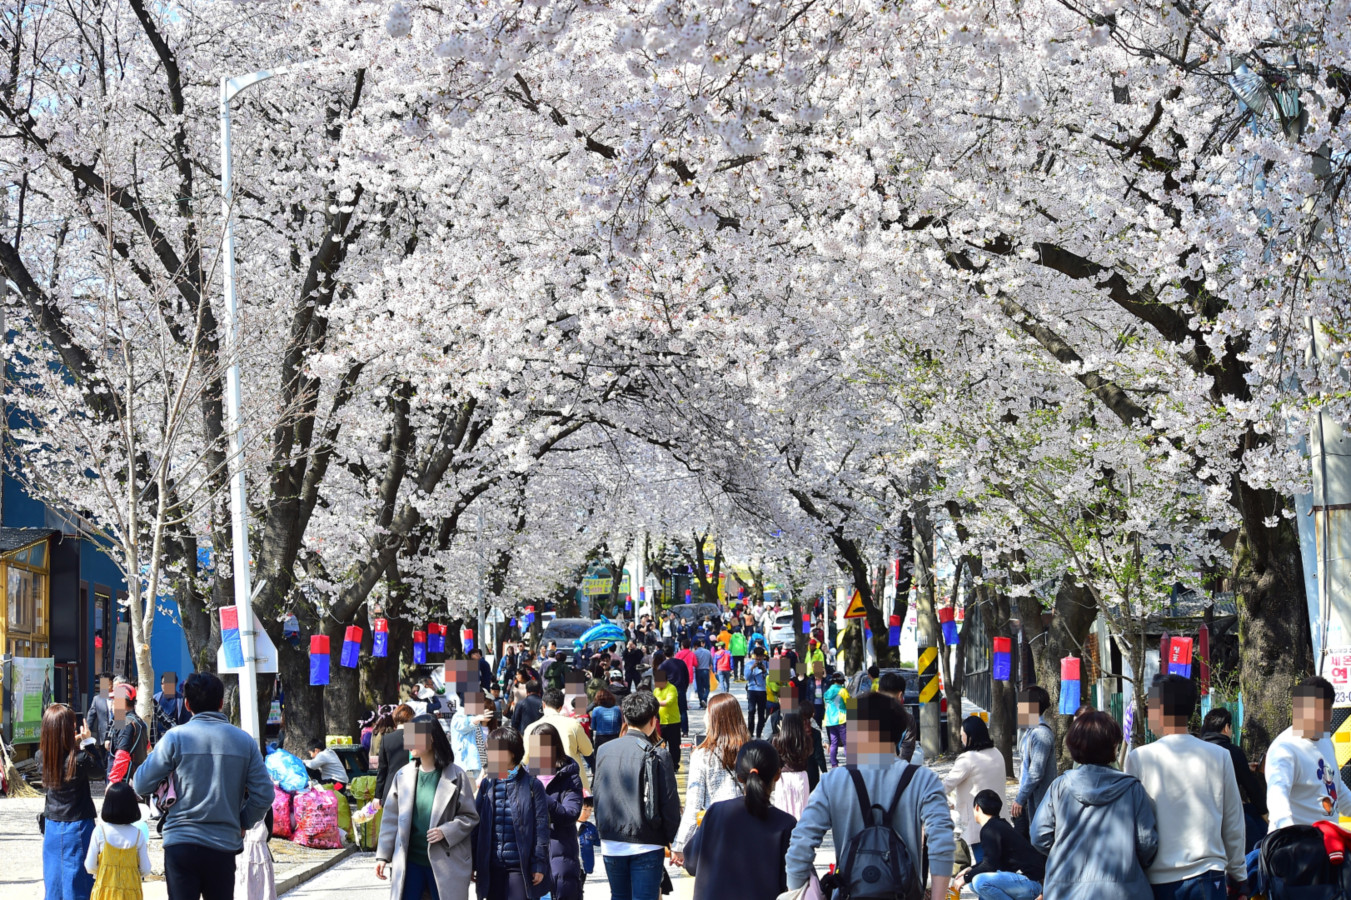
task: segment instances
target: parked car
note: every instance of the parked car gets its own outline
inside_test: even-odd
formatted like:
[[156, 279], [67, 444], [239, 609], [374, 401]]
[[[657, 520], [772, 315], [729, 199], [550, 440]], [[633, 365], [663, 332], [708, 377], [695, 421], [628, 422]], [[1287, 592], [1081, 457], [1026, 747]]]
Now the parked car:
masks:
[[779, 646], [792, 646], [796, 639], [796, 631], [799, 625], [791, 611], [777, 613], [774, 617], [770, 632], [767, 636], [771, 648]]
[[[882, 673], [892, 672], [898, 673], [904, 677], [906, 686], [903, 702], [907, 710], [915, 720], [917, 728], [922, 728], [920, 714], [918, 670], [909, 668], [886, 668], [881, 670]], [[947, 705], [947, 701], [940, 688], [939, 702], [940, 714], [940, 745], [945, 754], [949, 748]]]
[[705, 602], [694, 602], [689, 604], [677, 604], [667, 608], [671, 612], [681, 621], [688, 621], [692, 620], [700, 622], [706, 617], [710, 617], [716, 622], [721, 622], [723, 611], [717, 604]]
[[556, 641], [558, 649], [566, 651], [570, 662], [575, 664], [575, 658], [574, 641], [597, 623], [593, 620], [584, 618], [553, 618], [542, 630], [539, 647], [543, 648], [548, 646], [549, 641]]

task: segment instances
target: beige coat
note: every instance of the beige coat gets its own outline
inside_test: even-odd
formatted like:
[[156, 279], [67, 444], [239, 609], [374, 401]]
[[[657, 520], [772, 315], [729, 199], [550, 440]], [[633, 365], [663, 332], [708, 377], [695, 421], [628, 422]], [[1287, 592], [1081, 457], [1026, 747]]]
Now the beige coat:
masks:
[[528, 737], [545, 724], [552, 725], [559, 733], [562, 740], [565, 754], [578, 764], [584, 792], [590, 794], [590, 779], [584, 758], [594, 753], [594, 747], [580, 722], [556, 710], [552, 710], [546, 707], [542, 718], [525, 728], [523, 735], [526, 753], [522, 763], [529, 763], [530, 742]]
[[[994, 747], [981, 750], [961, 753], [943, 781], [944, 791], [953, 796], [954, 816], [968, 845], [980, 843], [980, 825], [975, 819], [973, 812], [974, 797], [982, 790], [991, 789], [1003, 799], [1006, 780], [1004, 756]], [[1008, 818], [1007, 802], [1001, 811], [1001, 817]]]
[[[441, 827], [447, 840], [429, 845], [428, 853], [440, 900], [468, 900], [473, 866], [470, 837], [479, 820], [475, 804], [474, 788], [467, 774], [457, 765], [453, 764], [443, 771], [434, 797], [430, 827]], [[415, 760], [401, 768], [394, 776], [383, 806], [383, 817], [376, 858], [390, 863], [391, 900], [402, 900], [409, 839], [414, 811], [413, 807], [419, 763]]]

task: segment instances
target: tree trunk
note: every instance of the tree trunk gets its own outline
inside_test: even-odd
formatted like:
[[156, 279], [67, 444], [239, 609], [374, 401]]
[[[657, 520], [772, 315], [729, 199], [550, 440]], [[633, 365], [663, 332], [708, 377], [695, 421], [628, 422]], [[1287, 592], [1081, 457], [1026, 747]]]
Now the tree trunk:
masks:
[[[989, 725], [992, 739], [1006, 760], [1006, 776], [1014, 776], [1013, 751], [1017, 726], [1016, 711], [1016, 689], [1013, 681], [992, 680], [990, 719]], [[978, 590], [989, 603], [983, 608], [990, 616], [989, 632], [990, 636], [1014, 637], [1010, 622], [1010, 600], [1007, 594], [996, 585], [982, 585]], [[980, 566], [978, 558], [974, 564]]]
[[1060, 660], [1066, 656], [1082, 656], [1084, 643], [1096, 617], [1097, 605], [1090, 591], [1078, 585], [1072, 573], [1067, 572], [1062, 577], [1053, 606], [1053, 616], [1049, 627], [1043, 624], [1041, 603], [1033, 596], [1019, 598], [1019, 606], [1024, 630], [1028, 637], [1033, 656], [1037, 683], [1046, 689], [1050, 695], [1057, 751], [1062, 772], [1073, 763], [1063, 752], [1063, 739], [1072, 717], [1054, 715], [1058, 707], [1060, 687]]
[[325, 624], [324, 633], [329, 637], [330, 649], [330, 684], [322, 690], [325, 730], [319, 737], [327, 735], [343, 735], [360, 736], [357, 726], [359, 703], [359, 667], [349, 668], [340, 664], [340, 654], [346, 625], [329, 621]]

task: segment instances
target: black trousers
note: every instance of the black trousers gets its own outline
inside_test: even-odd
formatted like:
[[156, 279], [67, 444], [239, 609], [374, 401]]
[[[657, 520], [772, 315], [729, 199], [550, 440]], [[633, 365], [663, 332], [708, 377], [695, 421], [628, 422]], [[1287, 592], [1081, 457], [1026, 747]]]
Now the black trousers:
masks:
[[659, 726], [662, 738], [666, 745], [676, 771], [680, 770], [681, 758], [681, 728], [679, 723]]
[[748, 721], [748, 730], [755, 739], [759, 739], [768, 717], [767, 712], [767, 691], [755, 691], [747, 690], [747, 698], [749, 710]]
[[237, 852], [199, 845], [179, 844], [164, 847], [165, 873], [169, 900], [234, 900], [234, 884]]
[[744, 680], [744, 669], [745, 655], [740, 656], [733, 656], [733, 676], [738, 680]]
[[524, 877], [521, 873], [519, 867], [509, 869], [490, 867], [489, 885], [486, 894], [488, 900], [528, 900], [528, 891]]

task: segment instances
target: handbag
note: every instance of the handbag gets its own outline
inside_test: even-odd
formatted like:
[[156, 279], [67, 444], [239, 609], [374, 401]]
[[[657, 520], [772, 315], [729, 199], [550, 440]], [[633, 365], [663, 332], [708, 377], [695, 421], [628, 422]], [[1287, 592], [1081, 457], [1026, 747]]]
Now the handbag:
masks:
[[165, 820], [169, 811], [178, 801], [175, 773], [171, 771], [165, 779], [151, 791], [151, 796], [147, 798], [158, 812], [158, 817], [156, 823], [156, 830], [158, 834], [162, 835]]
[[817, 876], [814, 871], [809, 878], [808, 882], [798, 889], [784, 892], [778, 895], [777, 900], [825, 900]]

